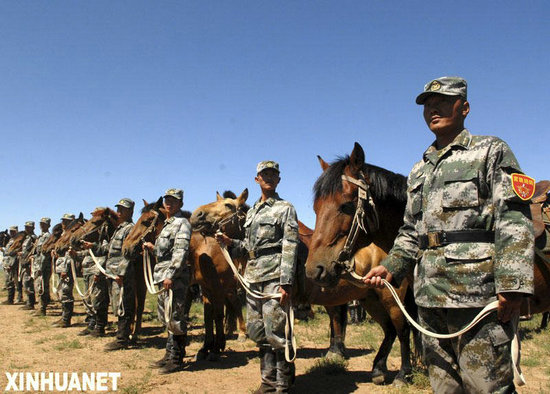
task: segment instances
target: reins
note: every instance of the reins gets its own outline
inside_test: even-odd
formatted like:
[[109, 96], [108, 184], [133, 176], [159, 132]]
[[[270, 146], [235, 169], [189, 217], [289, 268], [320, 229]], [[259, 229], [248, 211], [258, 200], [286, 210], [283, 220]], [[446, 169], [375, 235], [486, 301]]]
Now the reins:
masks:
[[[370, 194], [369, 186], [361, 172], [362, 179], [357, 180], [342, 174], [342, 179], [354, 184], [358, 186], [358, 202], [357, 207], [351, 227], [343, 249], [339, 255], [337, 263], [344, 265], [346, 272], [350, 275], [352, 279], [358, 281], [358, 283], [350, 282], [364, 288], [366, 286], [363, 281], [365, 277], [360, 275], [355, 272], [355, 261], [351, 256], [351, 251], [357, 239], [360, 230], [364, 231], [366, 235], [369, 235], [369, 228], [364, 224], [365, 216], [365, 201], [371, 206], [374, 212], [375, 221], [377, 228], [379, 223], [375, 205]], [[406, 310], [393, 286], [383, 278], [382, 283], [388, 288], [400, 309], [407, 319], [409, 323], [422, 333], [428, 336], [440, 339], [449, 339], [457, 337], [468, 331], [480, 321], [498, 308], [498, 301], [494, 301], [485, 306], [472, 321], [459, 331], [449, 334], [443, 334], [435, 333], [425, 329], [412, 318]], [[526, 382], [519, 366], [520, 351], [519, 346], [519, 338], [516, 330], [511, 346], [514, 375], [514, 382], [519, 386], [523, 386]]]

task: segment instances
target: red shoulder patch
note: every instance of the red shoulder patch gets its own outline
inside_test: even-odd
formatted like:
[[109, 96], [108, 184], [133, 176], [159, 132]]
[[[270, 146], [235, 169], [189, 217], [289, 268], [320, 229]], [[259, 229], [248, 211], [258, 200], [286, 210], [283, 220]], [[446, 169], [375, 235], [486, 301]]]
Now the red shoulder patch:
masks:
[[512, 183], [512, 187], [514, 191], [521, 199], [525, 201], [530, 199], [533, 197], [535, 190], [535, 180], [532, 178], [523, 174], [513, 173], [511, 175]]

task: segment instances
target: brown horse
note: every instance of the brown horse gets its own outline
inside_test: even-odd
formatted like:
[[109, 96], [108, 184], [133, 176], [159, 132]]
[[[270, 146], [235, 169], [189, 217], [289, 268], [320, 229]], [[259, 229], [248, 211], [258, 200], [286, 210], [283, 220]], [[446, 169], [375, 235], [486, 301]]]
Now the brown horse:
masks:
[[[221, 231], [233, 238], [242, 238], [242, 228], [248, 207], [245, 203], [249, 192], [246, 188], [239, 197], [229, 198], [227, 192], [223, 197], [217, 194], [217, 201], [198, 207], [193, 213], [190, 219], [193, 229], [190, 247], [189, 261], [192, 267], [194, 281], [200, 285], [203, 298], [205, 329], [205, 341], [203, 346], [197, 354], [197, 359], [217, 359], [220, 352], [225, 349], [226, 339], [224, 329], [224, 307], [227, 307], [228, 314], [233, 313], [237, 317], [239, 332], [239, 339], [244, 340], [246, 336], [246, 330], [242, 312], [242, 307], [237, 291], [239, 285], [218, 244], [214, 237], [215, 231]], [[243, 267], [245, 260], [236, 260], [238, 267]]]
[[[309, 244], [313, 231], [302, 223], [298, 221], [300, 242], [298, 248], [296, 278], [293, 288], [293, 304], [316, 304], [325, 306], [330, 319], [330, 345], [327, 356], [345, 356], [345, 348], [344, 344], [347, 319], [347, 303], [349, 295], [358, 298], [364, 298], [365, 291], [342, 280], [338, 289], [322, 289], [312, 281], [305, 278], [305, 262], [307, 258]], [[212, 235], [216, 231], [220, 230], [232, 238], [243, 239], [245, 230], [242, 226], [248, 206], [244, 206], [249, 192], [245, 189], [238, 198], [223, 198], [218, 195], [216, 201], [198, 208], [193, 212], [192, 221], [195, 231]], [[211, 248], [208, 252], [210, 260], [217, 261], [216, 268], [220, 272], [229, 268], [220, 254], [220, 248], [209, 235]], [[239, 261], [239, 268], [244, 267], [247, 262]], [[233, 283], [234, 280], [226, 283]]]
[[[372, 376], [375, 383], [381, 383], [385, 380], [387, 358], [397, 334], [401, 347], [401, 368], [396, 379], [403, 380], [411, 373], [410, 352], [410, 327], [387, 289], [379, 290], [365, 289], [349, 275], [349, 270], [355, 270], [357, 274], [364, 275], [384, 258], [390, 249], [401, 225], [406, 202], [406, 177], [375, 166], [365, 164], [364, 150], [356, 143], [352, 153], [349, 157], [342, 158], [329, 165], [319, 157], [323, 172], [316, 182], [314, 188], [314, 209], [316, 213], [316, 225], [310, 244], [309, 255], [306, 264], [306, 273], [308, 277], [331, 292], [339, 301], [360, 299], [362, 305], [367, 311], [381, 326], [384, 332], [384, 338], [374, 361]], [[397, 292], [414, 314], [416, 311], [408, 279], [403, 281]], [[342, 284], [343, 279], [347, 285]]]
[[81, 212], [77, 218], [70, 222], [57, 240], [54, 245], [53, 250], [57, 256], [64, 256], [71, 246], [72, 245], [71, 240], [72, 237], [75, 232], [86, 223], [86, 220]]

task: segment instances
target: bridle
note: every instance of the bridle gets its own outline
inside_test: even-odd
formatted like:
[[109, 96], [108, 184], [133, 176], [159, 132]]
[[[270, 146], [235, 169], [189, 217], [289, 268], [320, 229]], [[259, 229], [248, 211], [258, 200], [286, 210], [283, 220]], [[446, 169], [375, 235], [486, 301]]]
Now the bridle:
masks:
[[[333, 263], [342, 267], [349, 272], [354, 271], [355, 260], [352, 257], [352, 251], [362, 230], [367, 235], [372, 234], [379, 229], [379, 219], [375, 204], [370, 190], [370, 186], [366, 181], [363, 173], [361, 170], [359, 180], [345, 175], [341, 176], [342, 180], [352, 183], [358, 187], [358, 200], [352, 223], [342, 250], [339, 252], [337, 260]], [[368, 210], [372, 211], [373, 222], [370, 226], [367, 218]]]
[[98, 226], [87, 232], [80, 238], [84, 241], [88, 236], [98, 232], [98, 242], [100, 242], [104, 240], [110, 241], [109, 230], [109, 223], [107, 218], [100, 226]]
[[240, 233], [241, 230], [242, 232], [244, 219], [246, 218], [246, 212], [239, 208], [229, 216], [215, 220], [210, 226], [209, 232], [206, 231], [205, 226], [195, 228], [194, 231], [199, 231], [202, 235], [214, 234], [218, 232], [227, 233], [228, 227], [236, 227]]
[[147, 236], [155, 231], [158, 220], [160, 215], [159, 212], [153, 210], [154, 215], [155, 215], [150, 225], [149, 225], [144, 233], [141, 238], [140, 241], [142, 243], [146, 242], [145, 240]]

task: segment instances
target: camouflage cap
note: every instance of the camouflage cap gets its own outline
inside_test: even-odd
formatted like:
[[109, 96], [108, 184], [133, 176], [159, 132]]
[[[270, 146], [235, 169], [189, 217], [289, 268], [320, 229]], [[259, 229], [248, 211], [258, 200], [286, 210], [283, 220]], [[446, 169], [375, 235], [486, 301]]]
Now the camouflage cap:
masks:
[[433, 94], [439, 94], [451, 96], [460, 96], [467, 100], [467, 82], [463, 78], [457, 77], [443, 77], [432, 80], [424, 86], [424, 91], [416, 97], [416, 103], [420, 105], [424, 104], [427, 97]]
[[119, 200], [119, 201], [116, 205], [115, 203], [115, 207], [120, 206], [121, 206], [125, 208], [132, 209], [134, 208], [135, 202], [132, 200], [128, 198], [123, 198]]
[[18, 231], [18, 226], [12, 226], [8, 229], [11, 231], [19, 232]]
[[74, 214], [66, 213], [62, 216], [61, 220], [71, 220], [71, 221], [75, 219], [75, 215]]
[[48, 217], [44, 217], [40, 219], [40, 223], [44, 223], [50, 225], [51, 223], [51, 219]]
[[257, 174], [266, 169], [274, 169], [278, 172], [280, 172], [278, 163], [274, 161], [261, 161], [257, 166]]
[[170, 196], [180, 200], [183, 200], [183, 190], [179, 189], [172, 188], [167, 190], [166, 191], [164, 197]]
[[33, 227], [34, 229], [35, 225], [35, 222], [33, 221], [26, 221], [25, 223], [25, 227]]

